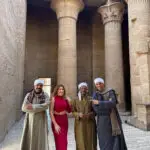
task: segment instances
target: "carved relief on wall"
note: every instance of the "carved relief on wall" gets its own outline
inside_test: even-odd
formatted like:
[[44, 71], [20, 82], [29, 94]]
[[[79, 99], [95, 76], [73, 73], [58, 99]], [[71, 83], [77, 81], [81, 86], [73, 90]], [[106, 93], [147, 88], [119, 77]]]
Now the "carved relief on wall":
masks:
[[135, 41], [139, 41], [137, 42], [135, 42], [135, 47], [134, 45], [136, 53], [141, 54], [148, 53], [150, 50], [150, 36], [145, 33], [141, 25], [141, 28], [139, 25], [138, 31], [137, 29], [135, 33], [134, 31], [134, 35], [133, 33]]

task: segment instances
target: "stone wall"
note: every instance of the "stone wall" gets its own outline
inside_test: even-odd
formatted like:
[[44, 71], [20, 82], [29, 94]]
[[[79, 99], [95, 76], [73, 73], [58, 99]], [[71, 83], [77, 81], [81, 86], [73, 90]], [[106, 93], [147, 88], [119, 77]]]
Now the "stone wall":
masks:
[[[52, 89], [56, 84], [57, 76], [57, 72], [58, 50], [58, 22], [55, 14], [52, 10], [43, 8], [28, 7], [27, 30], [26, 43], [26, 47], [25, 70], [25, 93], [32, 88], [33, 83], [34, 79], [39, 77], [52, 78]], [[79, 15], [79, 19], [77, 25], [77, 54], [78, 58], [77, 63], [78, 69], [77, 77], [78, 75], [78, 82], [84, 81], [88, 82], [91, 92], [92, 86], [92, 79], [92, 28], [91, 23], [85, 19], [84, 14], [81, 14], [81, 18]]]
[[57, 68], [57, 59], [58, 39], [57, 41], [58, 35], [58, 25], [57, 20], [55, 14], [52, 10], [49, 9], [39, 8], [28, 6], [27, 15], [27, 28], [26, 43], [26, 47], [25, 68], [25, 93], [32, 88], [34, 80], [39, 77], [44, 78], [51, 78], [52, 80], [52, 86], [56, 84]]
[[150, 32], [149, 28], [150, 22], [150, 16], [149, 18], [150, 12], [150, 1], [148, 0], [143, 0], [139, 1], [133, 0], [128, 0], [128, 5], [129, 25], [129, 33], [130, 53], [130, 58], [131, 78], [131, 88], [132, 108], [132, 112], [135, 118], [134, 117], [133, 122], [131, 119], [131, 124], [133, 124], [138, 127], [146, 130], [150, 130], [150, 121], [149, 117], [150, 103], [150, 52]]
[[129, 29], [130, 57], [131, 78], [132, 98], [132, 109], [133, 115], [136, 115], [137, 111], [137, 109], [136, 105], [140, 103], [143, 103], [150, 102], [149, 97], [149, 51], [148, 45], [149, 31], [149, 23], [148, 25], [149, 17], [149, 5], [146, 3], [149, 1], [141, 1], [137, 3], [136, 1], [129, 1], [129, 6], [128, 4], [129, 10]]
[[[92, 89], [92, 24], [89, 18], [88, 17], [88, 13], [80, 17], [79, 15], [79, 19], [77, 27], [77, 73], [78, 71], [77, 76], [78, 83], [81, 82], [87, 82], [89, 87], [89, 90], [91, 93]], [[88, 19], [88, 20], [86, 19], [87, 17]]]
[[23, 89], [24, 71], [24, 51], [25, 35], [26, 13], [26, 1], [24, 0], [6, 0], [0, 2], [0, 15], [1, 13], [0, 22], [0, 72], [1, 80], [0, 101], [0, 141], [2, 141], [5, 135], [8, 131], [11, 126], [20, 118], [21, 112], [20, 110], [22, 102], [23, 97], [22, 96]]

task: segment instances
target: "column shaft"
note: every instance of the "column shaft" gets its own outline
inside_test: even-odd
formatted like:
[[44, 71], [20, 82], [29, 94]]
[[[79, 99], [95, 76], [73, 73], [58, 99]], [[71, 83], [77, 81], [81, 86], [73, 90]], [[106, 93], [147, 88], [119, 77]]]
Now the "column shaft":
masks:
[[58, 57], [58, 81], [57, 79], [58, 84], [64, 84], [68, 92], [66, 93], [73, 96], [75, 96], [76, 92], [77, 76], [77, 58], [76, 41], [76, 20], [72, 18], [69, 18], [66, 17], [59, 19], [59, 40]]
[[64, 85], [66, 88], [67, 95], [74, 97], [77, 95], [77, 55], [76, 44], [77, 46], [76, 39], [76, 22], [78, 17], [78, 13], [83, 9], [84, 5], [82, 1], [82, 0], [57, 0], [52, 0], [52, 4], [51, 2], [52, 7], [56, 12], [59, 23], [59, 27], [58, 54], [58, 64], [57, 79], [57, 83], [60, 84], [64, 84]]
[[106, 87], [110, 87], [114, 88], [119, 95], [119, 99], [120, 101], [119, 105], [120, 109], [124, 110], [125, 109], [124, 94], [124, 83], [123, 74], [122, 53], [122, 49], [121, 32], [121, 26], [120, 22], [110, 22], [105, 25], [105, 73], [106, 83]]
[[105, 70], [106, 87], [110, 87], [114, 89], [115, 89], [116, 93], [118, 94], [119, 106], [120, 111], [125, 111], [124, 91], [124, 85], [123, 70], [122, 49], [121, 32], [121, 28], [122, 18], [123, 14], [124, 6], [122, 3], [118, 2], [107, 1], [109, 2], [105, 5], [99, 8], [99, 11], [102, 16], [103, 22], [105, 26]]

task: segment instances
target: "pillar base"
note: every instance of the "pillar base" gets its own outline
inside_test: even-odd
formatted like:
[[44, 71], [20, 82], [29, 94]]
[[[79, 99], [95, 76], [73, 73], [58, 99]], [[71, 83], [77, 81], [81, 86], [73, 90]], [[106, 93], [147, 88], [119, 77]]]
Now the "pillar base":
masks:
[[123, 103], [119, 104], [118, 103], [117, 109], [118, 107], [118, 111], [124, 113], [126, 112], [125, 104]]
[[125, 122], [128, 124], [138, 128], [145, 131], [150, 131], [150, 104], [137, 104], [137, 116], [133, 116], [129, 117], [127, 121]]

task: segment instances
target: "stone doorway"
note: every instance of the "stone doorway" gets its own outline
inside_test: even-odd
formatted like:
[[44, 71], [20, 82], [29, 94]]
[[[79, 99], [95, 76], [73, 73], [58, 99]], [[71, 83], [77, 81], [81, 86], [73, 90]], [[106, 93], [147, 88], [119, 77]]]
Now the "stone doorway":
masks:
[[[124, 18], [122, 25], [122, 34], [123, 50], [123, 56], [124, 76], [125, 95], [126, 111], [131, 111], [132, 106], [131, 105], [131, 94], [130, 79], [130, 67], [129, 52], [129, 37], [128, 32], [129, 34], [128, 25], [128, 16], [127, 12], [126, 12], [125, 11]], [[127, 11], [127, 8], [126, 10]]]
[[51, 78], [40, 78], [38, 79], [44, 80], [44, 84], [43, 88], [44, 92], [46, 92], [49, 96], [50, 98], [51, 94]]

